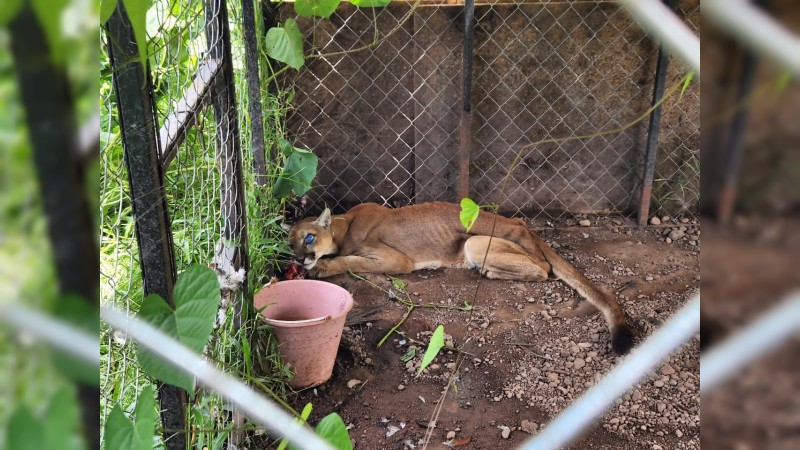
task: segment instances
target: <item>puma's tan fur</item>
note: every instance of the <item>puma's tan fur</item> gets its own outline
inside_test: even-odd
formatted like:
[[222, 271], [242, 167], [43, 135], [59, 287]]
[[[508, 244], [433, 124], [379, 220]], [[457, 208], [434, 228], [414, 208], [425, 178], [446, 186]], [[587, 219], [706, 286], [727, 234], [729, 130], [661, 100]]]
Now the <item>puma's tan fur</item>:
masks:
[[498, 216], [493, 230], [493, 214], [482, 211], [470, 232], [466, 232], [459, 219], [460, 206], [452, 203], [434, 202], [393, 209], [370, 203], [357, 205], [344, 214], [332, 216], [327, 208], [320, 217], [304, 219], [289, 230], [289, 242], [296, 259], [314, 277], [322, 278], [350, 271], [399, 274], [425, 268], [451, 267], [483, 269], [482, 273], [488, 278], [524, 281], [544, 281], [551, 275], [567, 283], [602, 312], [612, 334], [612, 347], [616, 353], [626, 353], [634, 342], [623, 311], [613, 296], [599, 289], [537, 236], [531, 232], [521, 220]]

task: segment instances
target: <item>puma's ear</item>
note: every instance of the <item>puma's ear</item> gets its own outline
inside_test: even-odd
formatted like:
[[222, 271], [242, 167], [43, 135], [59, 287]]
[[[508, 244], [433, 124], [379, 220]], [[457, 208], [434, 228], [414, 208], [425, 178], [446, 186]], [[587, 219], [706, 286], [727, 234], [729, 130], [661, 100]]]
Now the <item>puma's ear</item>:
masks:
[[317, 219], [314, 223], [326, 229], [330, 228], [331, 222], [331, 212], [329, 208], [325, 208], [325, 209]]

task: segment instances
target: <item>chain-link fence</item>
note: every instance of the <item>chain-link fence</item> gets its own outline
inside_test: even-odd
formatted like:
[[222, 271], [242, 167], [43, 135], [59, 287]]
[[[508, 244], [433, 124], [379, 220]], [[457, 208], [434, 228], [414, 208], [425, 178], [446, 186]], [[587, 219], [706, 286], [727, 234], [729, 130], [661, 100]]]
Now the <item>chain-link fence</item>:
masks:
[[[124, 61], [131, 38], [125, 34], [125, 16], [112, 17], [102, 36], [104, 51], [101, 95], [104, 137], [101, 154], [103, 165], [101, 185], [101, 304], [114, 305], [134, 314], [147, 294], [158, 293], [170, 302], [171, 284], [193, 263], [214, 267], [223, 283], [221, 312], [217, 320], [219, 328], [207, 353], [228, 368], [240, 365], [241, 348], [237, 345], [238, 309], [232, 306], [243, 304], [243, 289], [240, 270], [247, 268], [244, 184], [240, 147], [240, 136], [226, 2], [222, 0], [156, 0], [146, 15], [149, 68], [138, 86], [125, 71], [128, 65], [140, 67], [136, 61]], [[122, 335], [106, 332], [103, 336], [101, 371], [101, 417], [105, 418], [115, 402], [128, 410], [144, 386], [153, 382], [140, 371], [133, 345]], [[171, 395], [160, 388], [162, 424], [169, 448], [182, 447], [188, 427], [220, 430], [194, 436], [204, 440], [223, 432], [231, 417], [220, 413], [225, 407], [217, 396], [204, 396], [201, 408], [187, 409], [188, 404], [166, 406], [164, 402]], [[143, 120], [136, 115], [138, 103], [144, 105]], [[153, 126], [139, 141], [139, 129]], [[168, 287], [164, 293], [158, 290], [162, 283]]]
[[[530, 217], [559, 217], [582, 213], [632, 216], [640, 201], [647, 120], [628, 126], [650, 108], [658, 48], [615, 2], [575, 2], [540, 2], [478, 3], [475, 8], [473, 103], [469, 175], [469, 195], [481, 204], [500, 203], [502, 212]], [[314, 151], [320, 158], [317, 189], [310, 194], [312, 210], [327, 205], [340, 212], [364, 200], [395, 206], [434, 200], [456, 201], [463, 121], [462, 60], [465, 18], [463, 5], [395, 2], [380, 10], [340, 7], [328, 22], [300, 23], [314, 57], [304, 69], [283, 79], [284, 85], [295, 89], [296, 108], [286, 122], [296, 141]], [[661, 127], [654, 204], [659, 213], [694, 214], [698, 203], [699, 91], [691, 84], [678, 102], [675, 97], [665, 104]], [[697, 29], [699, 1], [679, 1], [678, 12]], [[621, 128], [619, 133], [561, 142], [536, 143], [543, 140], [585, 135]], [[671, 65], [667, 83], [679, 83], [685, 71], [679, 64]], [[511, 169], [508, 187], [501, 193], [501, 181]], [[295, 17], [290, 6], [281, 10], [284, 17]], [[522, 157], [517, 167], [510, 167], [519, 151]]]

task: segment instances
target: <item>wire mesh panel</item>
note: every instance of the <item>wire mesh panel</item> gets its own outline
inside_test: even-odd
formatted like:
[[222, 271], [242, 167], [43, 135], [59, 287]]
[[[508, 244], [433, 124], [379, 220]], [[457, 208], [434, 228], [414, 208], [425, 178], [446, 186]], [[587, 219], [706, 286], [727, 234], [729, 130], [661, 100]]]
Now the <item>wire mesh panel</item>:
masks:
[[[478, 4], [475, 11], [473, 144], [471, 150], [470, 195], [481, 204], [500, 202], [502, 212], [529, 216], [559, 217], [575, 213], [632, 214], [639, 200], [646, 121], [627, 126], [645, 113], [651, 102], [657, 47], [615, 2], [522, 2]], [[433, 200], [458, 201], [456, 186], [458, 175], [462, 97], [463, 5], [394, 3], [375, 11], [340, 6], [330, 22], [300, 23], [313, 57], [302, 71], [284, 77], [284, 84], [295, 88], [296, 109], [286, 122], [297, 143], [313, 150], [320, 157], [319, 186], [309, 195], [315, 210], [326, 204], [340, 211], [367, 200], [394, 206]], [[696, 119], [683, 111], [669, 116], [662, 141], [692, 184], [700, 177], [689, 169], [692, 163], [677, 159], [696, 151]], [[543, 140], [587, 135], [622, 128], [619, 133], [561, 142], [536, 143]], [[691, 102], [691, 110], [699, 110], [699, 96], [689, 90], [680, 103]], [[687, 192], [679, 207], [685, 209], [697, 201]], [[695, 13], [697, 1], [681, 2], [683, 10]], [[501, 193], [500, 184], [512, 168], [507, 188]], [[291, 7], [282, 8], [283, 17], [295, 17]], [[521, 150], [521, 161], [515, 168], [510, 165]]]
[[[163, 175], [164, 192], [170, 231], [160, 238], [171, 248], [178, 277], [192, 264], [213, 266], [223, 273], [223, 307], [242, 300], [243, 273], [237, 270], [246, 265], [244, 204], [236, 111], [225, 0], [157, 0], [147, 13], [148, 55], [152, 90], [141, 95], [152, 95], [159, 154], [155, 170]], [[129, 174], [125, 167], [122, 141], [125, 137], [118, 118], [116, 93], [112, 88], [111, 79], [118, 68], [104, 58], [101, 84], [103, 129], [101, 212], [101, 300], [103, 304], [112, 304], [132, 314], [138, 313], [145, 291], [142, 285], [142, 263], [150, 249], [138, 249], [134, 223], [158, 212], [156, 207], [133, 210]], [[104, 338], [101, 372], [101, 417], [105, 418], [114, 402], [128, 410], [144, 386], [153, 382], [140, 371], [134, 348], [124, 336], [107, 333]], [[232, 342], [237, 339], [233, 308], [224, 308], [218, 319], [218, 330], [207, 353], [228, 366], [236, 367], [240, 359], [232, 357], [237, 348]], [[207, 396], [201, 400], [202, 406], [191, 414], [176, 410], [170, 413], [188, 417], [197, 429], [223, 429], [230, 417], [210, 414], [211, 409], [223, 409], [219, 397]], [[189, 429], [184, 422], [176, 429], [164, 429], [165, 436]], [[211, 439], [211, 433], [198, 439]]]
[[[658, 154], [651, 201], [651, 212], [658, 214], [695, 217], [699, 211], [700, 187], [700, 90], [698, 81], [694, 80], [680, 94], [672, 96], [665, 100], [662, 110], [661, 127], [658, 143]], [[690, 0], [681, 0], [674, 11], [697, 33], [700, 33], [700, 9], [699, 2]], [[667, 87], [680, 82], [685, 75], [685, 69], [678, 60], [671, 59], [667, 77]]]

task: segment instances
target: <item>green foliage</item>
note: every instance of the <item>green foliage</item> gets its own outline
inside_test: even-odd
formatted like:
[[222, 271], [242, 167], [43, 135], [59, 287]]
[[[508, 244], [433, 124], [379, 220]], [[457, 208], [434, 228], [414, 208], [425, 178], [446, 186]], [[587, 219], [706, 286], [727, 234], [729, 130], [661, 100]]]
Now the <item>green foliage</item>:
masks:
[[[177, 340], [196, 353], [201, 353], [212, 331], [220, 300], [219, 283], [213, 271], [201, 265], [193, 265], [182, 274], [176, 283], [173, 294], [175, 306], [175, 311], [159, 296], [153, 295], [146, 297], [139, 311], [139, 316]], [[138, 362], [148, 374], [162, 381], [183, 388], [193, 395], [194, 385], [192, 377], [173, 365], [163, 360], [144, 347], [137, 347]]]
[[[100, 331], [100, 325], [97, 319], [99, 311], [92, 307], [87, 301], [80, 297], [73, 295], [66, 295], [56, 302], [54, 312], [55, 316], [65, 322], [96, 337]], [[99, 379], [97, 367], [85, 361], [76, 358], [57, 350], [51, 350], [51, 357], [54, 364], [61, 373], [74, 380], [95, 385], [99, 385]]]
[[682, 99], [684, 94], [686, 90], [690, 84], [696, 72], [692, 71], [686, 76], [686, 77], [683, 83], [679, 96], [679, 100]]
[[438, 354], [442, 347], [444, 347], [444, 330], [442, 325], [439, 325], [435, 330], [431, 337], [431, 339], [425, 353], [417, 375], [418, 377], [424, 369], [428, 367]]
[[275, 184], [273, 191], [273, 196], [279, 198], [284, 198], [292, 194], [301, 195], [308, 191], [311, 187], [311, 183], [316, 175], [318, 160], [317, 156], [310, 151], [298, 148], [293, 148], [286, 160], [284, 167]]
[[332, 445], [335, 450], [352, 450], [352, 445], [347, 428], [342, 419], [337, 413], [331, 413], [322, 419], [315, 429], [318, 436]]
[[146, 30], [147, 12], [152, 4], [152, 0], [122, 0], [126, 11], [132, 25], [134, 35], [140, 55], [140, 61], [143, 66], [143, 70], [146, 66], [147, 56], [147, 35]]
[[[309, 418], [312, 411], [312, 403], [307, 403], [302, 411], [299, 419], [300, 423], [307, 423], [308, 418]], [[281, 442], [277, 450], [284, 450], [289, 443], [288, 439], [284, 438]], [[294, 450], [294, 447], [291, 448]]]
[[775, 89], [775, 93], [778, 94], [783, 93], [792, 81], [792, 73], [788, 70], [781, 73], [776, 82]]
[[105, 449], [136, 450], [152, 450], [155, 430], [155, 402], [154, 390], [150, 385], [143, 389], [138, 398], [134, 413], [133, 421], [126, 416], [119, 404], [115, 404], [105, 423]]
[[408, 284], [406, 281], [396, 277], [388, 276], [391, 282], [393, 287], [398, 290], [403, 291], [405, 290]]
[[416, 355], [416, 347], [413, 347], [413, 346], [408, 348], [408, 349], [404, 355], [400, 356], [400, 360], [405, 363], [413, 359]]
[[22, 0], [3, 0], [0, 4], [0, 26], [4, 26], [8, 24], [13, 18], [15, 18], [22, 4]]
[[116, 8], [117, 4], [117, 0], [100, 0], [100, 24], [102, 25], [106, 23]]
[[339, 6], [340, 0], [296, 0], [294, 4], [295, 13], [303, 17], [309, 17], [316, 16], [328, 19], [337, 8]]
[[274, 59], [285, 63], [289, 66], [295, 69], [299, 69], [304, 65], [303, 44], [303, 39], [299, 28], [295, 20], [291, 19], [287, 19], [282, 27], [274, 27], [269, 30], [266, 37], [265, 44], [267, 50], [267, 54]]
[[43, 449], [54, 450], [79, 450], [85, 447], [78, 434], [80, 424], [78, 407], [76, 398], [68, 388], [62, 388], [55, 392], [42, 416], [38, 417], [32, 413], [28, 407], [24, 406], [19, 407], [12, 416], [8, 424], [8, 433], [6, 441], [6, 448], [10, 449], [33, 450]]
[[464, 198], [461, 202], [461, 207], [460, 220], [466, 231], [469, 232], [472, 227], [479, 216], [480, 211], [480, 207], [472, 200], [468, 198]]
[[61, 35], [61, 15], [64, 9], [67, 5], [67, 0], [32, 0], [31, 5], [43, 29], [49, 45], [51, 57], [55, 63], [62, 63], [64, 54], [63, 49], [63, 39]]
[[393, 0], [349, 0], [350, 3], [357, 7], [362, 8], [384, 7], [388, 5]]

